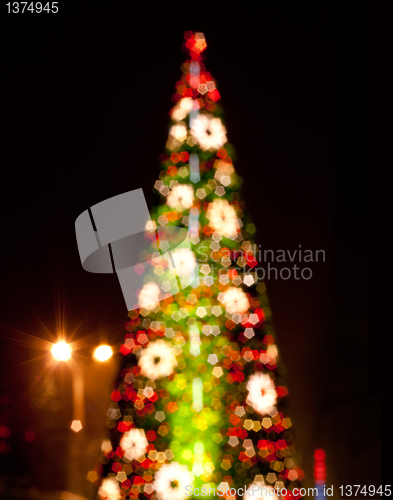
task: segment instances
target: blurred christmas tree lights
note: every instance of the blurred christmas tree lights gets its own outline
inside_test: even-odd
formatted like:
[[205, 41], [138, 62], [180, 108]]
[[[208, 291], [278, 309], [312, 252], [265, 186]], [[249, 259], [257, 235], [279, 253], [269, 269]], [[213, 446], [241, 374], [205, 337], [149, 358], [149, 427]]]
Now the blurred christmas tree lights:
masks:
[[[263, 498], [260, 493], [252, 493], [255, 485], [287, 491], [286, 497], [293, 498], [292, 489], [298, 488], [304, 472], [296, 464], [296, 452], [291, 429], [292, 423], [285, 410], [285, 399], [288, 393], [284, 377], [285, 370], [281, 365], [264, 284], [256, 277], [255, 227], [245, 209], [240, 190], [242, 182], [233, 165], [234, 149], [228, 142], [217, 85], [201, 59], [207, 45], [203, 33], [186, 32], [184, 47], [189, 56], [182, 66], [182, 75], [176, 86], [166, 151], [160, 158], [161, 169], [154, 187], [156, 202], [151, 212], [152, 222], [147, 229], [146, 238], [151, 240], [151, 255], [140, 255], [141, 262], [151, 261], [149, 270], [141, 266], [140, 273], [145, 272], [144, 284], [136, 298], [139, 308], [129, 313], [124, 344], [120, 350], [124, 356], [121, 370], [108, 412], [107, 427], [108, 435], [102, 447], [99, 494], [102, 500], [140, 499], [173, 500], [198, 497], [195, 491], [223, 490], [222, 498]], [[191, 248], [178, 248], [171, 253], [171, 262], [158, 252], [155, 229], [161, 226], [186, 227]], [[97, 474], [89, 473], [90, 480], [98, 482]]]

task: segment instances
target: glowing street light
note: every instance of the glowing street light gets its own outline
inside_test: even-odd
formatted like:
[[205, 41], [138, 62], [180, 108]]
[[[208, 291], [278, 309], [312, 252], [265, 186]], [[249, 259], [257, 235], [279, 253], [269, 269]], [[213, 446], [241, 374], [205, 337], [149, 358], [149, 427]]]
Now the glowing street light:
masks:
[[51, 351], [54, 358], [60, 361], [66, 361], [70, 359], [71, 357], [71, 349], [70, 345], [63, 341], [58, 342], [52, 346], [52, 350]]
[[113, 354], [112, 348], [110, 346], [106, 345], [100, 345], [95, 349], [94, 354], [94, 358], [98, 361], [103, 362], [108, 360]]

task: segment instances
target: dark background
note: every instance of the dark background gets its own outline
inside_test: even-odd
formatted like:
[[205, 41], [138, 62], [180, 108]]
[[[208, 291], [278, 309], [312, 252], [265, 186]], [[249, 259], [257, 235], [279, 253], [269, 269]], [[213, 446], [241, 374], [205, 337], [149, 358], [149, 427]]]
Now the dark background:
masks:
[[[152, 5], [139, 12], [132, 6], [67, 6], [60, 2], [60, 14], [6, 14], [6, 6], [1, 5], [3, 27], [1, 48], [2, 94], [2, 230], [1, 363], [0, 390], [3, 412], [11, 422], [11, 436], [6, 439], [12, 451], [0, 458], [10, 484], [34, 485], [44, 489], [66, 489], [61, 472], [51, 474], [53, 463], [37, 469], [33, 463], [48, 444], [47, 425], [33, 402], [41, 389], [34, 383], [47, 358], [32, 360], [43, 353], [34, 342], [23, 345], [18, 341], [27, 337], [12, 328], [48, 339], [37, 317], [55, 334], [59, 315], [58, 299], [65, 304], [63, 315], [67, 332], [84, 320], [75, 338], [94, 335], [113, 343], [121, 342], [126, 309], [116, 276], [89, 274], [82, 270], [75, 241], [74, 220], [85, 208], [120, 193], [142, 187], [148, 199], [158, 174], [158, 156], [163, 152], [167, 136], [171, 99], [185, 54], [181, 50], [185, 30], [204, 31], [208, 45], [204, 63], [218, 83], [230, 142], [237, 151], [236, 171], [243, 177], [245, 201], [257, 227], [257, 241], [265, 249], [294, 251], [299, 248], [326, 251], [326, 263], [312, 264], [312, 280], [268, 280], [267, 284], [280, 351], [288, 370], [290, 409], [306, 475], [305, 486], [313, 486], [313, 451], [321, 446], [327, 453], [329, 484], [380, 484], [380, 393], [370, 377], [375, 365], [369, 355], [367, 253], [368, 225], [368, 44], [367, 11], [364, 5], [336, 11], [306, 3], [294, 6], [285, 3], [258, 11], [246, 6], [233, 9], [197, 4], [180, 20], [177, 16], [184, 7], [158, 8]], [[106, 391], [88, 403], [96, 439], [105, 424]], [[70, 416], [66, 405], [56, 419], [65, 428]], [[38, 437], [32, 444], [23, 440], [24, 433], [33, 427]], [[85, 343], [85, 360], [96, 340]], [[61, 380], [65, 393], [69, 384]]]

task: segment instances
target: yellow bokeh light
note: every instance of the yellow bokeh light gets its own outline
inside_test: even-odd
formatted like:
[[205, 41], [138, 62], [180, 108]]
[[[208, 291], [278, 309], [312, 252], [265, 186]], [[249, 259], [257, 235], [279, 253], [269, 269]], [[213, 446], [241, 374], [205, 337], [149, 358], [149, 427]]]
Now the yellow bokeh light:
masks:
[[119, 482], [121, 482], [125, 481], [127, 479], [127, 475], [124, 471], [120, 471], [119, 473], [118, 471], [117, 478]]
[[261, 423], [259, 421], [255, 421], [252, 423], [252, 427], [255, 432], [258, 432], [261, 428]]
[[94, 469], [93, 471], [89, 471], [88, 476], [87, 474], [87, 479], [91, 482], [92, 482], [96, 481], [99, 477], [96, 471]]
[[63, 341], [58, 342], [52, 346], [52, 350], [51, 350], [53, 357], [60, 361], [66, 361], [70, 359], [71, 357], [71, 348], [67, 343]]
[[101, 362], [106, 361], [112, 357], [113, 353], [112, 349], [110, 346], [106, 345], [101, 345], [95, 349], [94, 353], [94, 357], [96, 360]]
[[270, 428], [272, 425], [272, 424], [271, 420], [272, 419], [264, 417], [266, 418], [263, 418], [262, 422], [262, 426], [266, 429]]
[[251, 430], [251, 429], [253, 426], [253, 421], [249, 419], [248, 419], [246, 420], [245, 420], [244, 424], [244, 428], [248, 429], [246, 430]]

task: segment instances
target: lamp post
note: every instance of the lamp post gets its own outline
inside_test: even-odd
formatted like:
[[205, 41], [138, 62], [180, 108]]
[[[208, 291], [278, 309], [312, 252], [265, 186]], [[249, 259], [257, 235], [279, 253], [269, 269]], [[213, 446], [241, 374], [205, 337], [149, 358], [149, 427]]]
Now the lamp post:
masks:
[[[82, 428], [84, 420], [84, 391], [85, 393], [83, 376], [78, 376], [77, 372], [73, 370], [72, 392], [73, 402], [73, 420], [71, 425], [71, 429], [76, 432], [80, 431]], [[72, 356], [72, 350], [70, 345], [63, 340], [61, 340], [52, 346], [51, 352], [54, 358], [58, 361], [69, 361]]]
[[[85, 417], [85, 413], [84, 402], [85, 396], [84, 377], [79, 375], [74, 369], [73, 372], [73, 380], [72, 385], [73, 389], [72, 393], [73, 401], [73, 420], [70, 428], [75, 432], [78, 432], [82, 429]], [[72, 356], [72, 350], [70, 345], [63, 340], [59, 340], [56, 344], [53, 344], [51, 351], [54, 358], [58, 361], [69, 361]], [[104, 362], [110, 359], [113, 354], [112, 348], [108, 345], [102, 345], [98, 346], [95, 350], [92, 358], [99, 362]]]
[[[91, 375], [91, 369], [86, 373], [86, 363], [90, 364], [88, 359], [81, 359], [81, 363], [70, 367], [72, 370], [72, 422], [69, 428], [73, 431], [67, 438], [66, 479], [67, 488], [70, 492], [79, 494], [88, 497], [90, 493], [88, 488], [93, 488], [86, 479], [89, 465], [89, 453], [88, 449], [91, 440], [86, 432], [89, 430], [85, 427], [84, 432], [79, 433], [85, 426], [85, 383], [90, 383], [85, 381], [85, 377]], [[53, 357], [57, 362], [68, 363], [72, 360], [73, 349], [72, 344], [68, 344], [63, 338], [53, 345], [51, 351]], [[102, 344], [95, 348], [92, 359], [96, 362], [107, 364], [113, 354], [112, 348], [108, 345]]]

